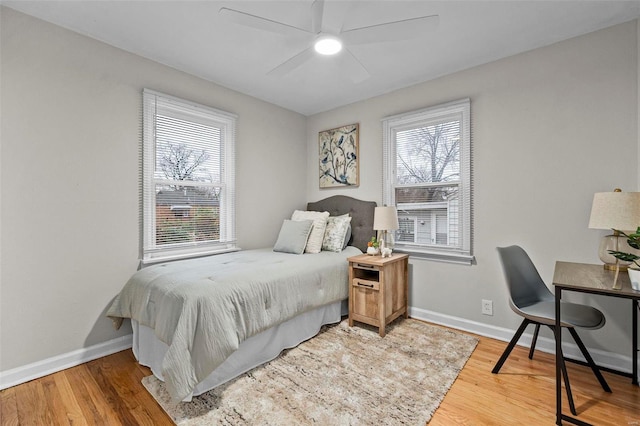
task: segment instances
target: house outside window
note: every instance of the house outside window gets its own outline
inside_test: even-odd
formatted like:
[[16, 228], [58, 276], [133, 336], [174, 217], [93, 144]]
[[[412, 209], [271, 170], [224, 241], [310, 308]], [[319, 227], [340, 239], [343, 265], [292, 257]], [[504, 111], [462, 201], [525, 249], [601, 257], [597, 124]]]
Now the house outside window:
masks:
[[385, 118], [383, 124], [384, 174], [383, 204], [397, 206], [400, 228], [394, 233], [396, 250], [408, 252], [415, 256], [451, 262], [469, 263], [473, 261], [471, 246], [471, 148], [470, 125], [470, 99], [465, 99], [446, 104]]
[[405, 243], [415, 243], [417, 237], [416, 233], [417, 225], [417, 217], [410, 215], [409, 211], [404, 211], [402, 212], [398, 212], [399, 229], [395, 232], [395, 241]]
[[235, 249], [235, 206], [234, 173], [235, 115], [145, 89], [143, 93], [143, 159], [142, 178], [143, 238], [142, 259], [144, 263], [223, 252]]

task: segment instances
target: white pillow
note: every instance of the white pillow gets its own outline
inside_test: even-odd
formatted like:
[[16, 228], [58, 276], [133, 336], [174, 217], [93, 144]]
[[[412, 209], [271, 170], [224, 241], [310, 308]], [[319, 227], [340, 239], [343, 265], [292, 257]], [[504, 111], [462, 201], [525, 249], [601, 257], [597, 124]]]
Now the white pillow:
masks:
[[338, 216], [333, 216], [328, 218], [322, 246], [322, 250], [338, 252], [342, 251], [344, 247], [344, 242], [351, 220], [349, 214]]
[[325, 233], [326, 221], [329, 216], [329, 212], [325, 212], [305, 211], [295, 210], [291, 218], [293, 221], [309, 220], [313, 220], [313, 226], [305, 248], [305, 253], [318, 253], [322, 250], [322, 246]]

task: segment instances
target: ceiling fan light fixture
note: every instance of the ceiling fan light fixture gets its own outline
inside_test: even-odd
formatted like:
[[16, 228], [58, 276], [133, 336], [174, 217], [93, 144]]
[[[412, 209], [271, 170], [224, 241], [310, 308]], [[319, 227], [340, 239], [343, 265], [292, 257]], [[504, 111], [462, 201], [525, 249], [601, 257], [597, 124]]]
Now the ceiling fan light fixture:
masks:
[[337, 37], [324, 36], [317, 39], [314, 45], [315, 51], [323, 55], [332, 55], [336, 54], [341, 51], [342, 47], [342, 43]]

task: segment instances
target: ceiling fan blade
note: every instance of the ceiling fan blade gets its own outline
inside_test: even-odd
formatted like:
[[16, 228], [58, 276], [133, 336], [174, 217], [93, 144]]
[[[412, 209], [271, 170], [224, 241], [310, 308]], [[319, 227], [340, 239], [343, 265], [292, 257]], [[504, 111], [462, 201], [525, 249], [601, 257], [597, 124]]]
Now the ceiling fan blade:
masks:
[[286, 35], [308, 35], [309, 31], [286, 24], [232, 9], [224, 7], [219, 10], [219, 14], [229, 21], [237, 24], [270, 32]]
[[342, 64], [344, 67], [349, 78], [355, 83], [360, 83], [370, 77], [369, 73], [362, 63], [346, 48], [342, 50], [344, 54]]
[[439, 15], [431, 15], [380, 24], [344, 31], [340, 35], [345, 44], [354, 45], [390, 41], [399, 41], [417, 38], [435, 29], [439, 22]]
[[327, 2], [325, 1], [326, 6], [324, 12], [321, 31], [327, 33], [336, 35], [343, 31], [342, 30], [346, 19], [356, 13], [357, 13], [359, 1], [331, 1]]
[[324, 0], [315, 0], [311, 7], [312, 26], [311, 26], [313, 34], [319, 34], [322, 30], [322, 26], [324, 6]]
[[302, 51], [268, 72], [267, 75], [279, 76], [283, 76], [289, 73], [303, 64], [309, 60], [314, 57], [314, 53], [313, 48], [310, 47]]

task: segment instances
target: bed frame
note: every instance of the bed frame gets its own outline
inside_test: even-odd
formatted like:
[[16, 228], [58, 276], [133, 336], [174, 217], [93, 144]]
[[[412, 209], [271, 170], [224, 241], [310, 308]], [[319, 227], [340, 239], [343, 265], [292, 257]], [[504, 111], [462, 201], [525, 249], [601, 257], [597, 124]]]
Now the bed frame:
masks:
[[[340, 321], [343, 314], [347, 312], [347, 299], [300, 314], [294, 318], [262, 332], [242, 342], [237, 350], [203, 381], [197, 385], [191, 396], [196, 396], [225, 383], [254, 368], [277, 357], [283, 349], [291, 348], [316, 335], [323, 325]], [[351, 217], [352, 235], [349, 244], [365, 252], [367, 247], [367, 243], [374, 234], [373, 225], [375, 202], [358, 200], [347, 196], [337, 195], [315, 202], [307, 203], [307, 211], [327, 211], [333, 216], [349, 213]], [[156, 338], [153, 330], [132, 320], [132, 327], [134, 332], [133, 351], [140, 364], [150, 367], [155, 376], [162, 380], [162, 362], [168, 346]]]

